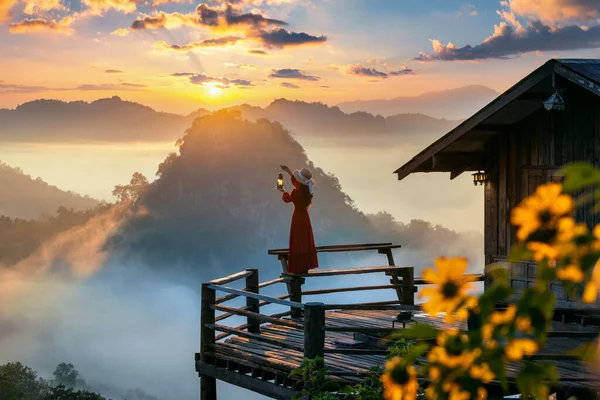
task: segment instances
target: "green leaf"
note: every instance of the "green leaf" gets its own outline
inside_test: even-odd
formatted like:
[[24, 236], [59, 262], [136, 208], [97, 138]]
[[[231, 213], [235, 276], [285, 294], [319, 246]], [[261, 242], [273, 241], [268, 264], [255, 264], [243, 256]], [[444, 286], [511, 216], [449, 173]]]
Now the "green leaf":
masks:
[[600, 362], [600, 358], [598, 355], [598, 348], [596, 342], [589, 342], [585, 343], [570, 351], [568, 354], [573, 355], [579, 357], [582, 361], [590, 363], [595, 363]]
[[527, 247], [526, 243], [519, 243], [511, 248], [509, 256], [509, 261], [515, 263], [513, 262], [517, 262], [532, 259], [532, 254]]
[[386, 338], [392, 340], [403, 338], [428, 339], [437, 337], [438, 331], [435, 327], [424, 323], [419, 323], [415, 325], [389, 334]]
[[562, 171], [565, 175], [565, 179], [563, 185], [563, 190], [568, 193], [577, 191], [600, 183], [600, 172], [591, 164], [582, 162], [578, 162], [567, 165], [562, 168]]

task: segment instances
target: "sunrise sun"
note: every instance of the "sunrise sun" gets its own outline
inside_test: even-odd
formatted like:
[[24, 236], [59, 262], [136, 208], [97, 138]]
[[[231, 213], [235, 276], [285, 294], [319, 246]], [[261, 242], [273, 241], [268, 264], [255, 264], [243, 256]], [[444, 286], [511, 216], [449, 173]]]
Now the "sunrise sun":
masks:
[[209, 82], [204, 85], [204, 87], [208, 95], [212, 97], [220, 97], [223, 91], [222, 87], [220, 87], [218, 82]]

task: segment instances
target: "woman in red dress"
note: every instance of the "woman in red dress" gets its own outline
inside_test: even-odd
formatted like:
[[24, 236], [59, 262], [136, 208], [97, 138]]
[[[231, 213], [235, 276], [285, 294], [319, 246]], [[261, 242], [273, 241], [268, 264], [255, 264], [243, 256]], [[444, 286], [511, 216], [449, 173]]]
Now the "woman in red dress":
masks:
[[293, 203], [295, 208], [292, 216], [289, 242], [288, 273], [301, 274], [318, 267], [318, 262], [311, 222], [308, 211], [312, 203], [314, 182], [312, 179], [312, 174], [310, 170], [305, 168], [291, 172], [287, 166], [280, 167], [291, 176], [291, 181], [294, 188], [290, 194], [281, 189], [283, 201], [287, 203]]

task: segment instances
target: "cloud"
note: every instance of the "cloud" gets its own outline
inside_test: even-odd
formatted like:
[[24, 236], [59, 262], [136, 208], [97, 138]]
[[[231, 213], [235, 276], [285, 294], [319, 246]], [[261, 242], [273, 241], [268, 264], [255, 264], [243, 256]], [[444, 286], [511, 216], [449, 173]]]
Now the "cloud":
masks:
[[291, 88], [296, 89], [301, 87], [297, 85], [289, 82], [282, 82], [280, 85], [287, 88]]
[[259, 32], [256, 37], [266, 48], [275, 47], [279, 48], [295, 46], [310, 45], [316, 45], [321, 44], [327, 41], [327, 36], [313, 36], [303, 32], [298, 33], [289, 31], [282, 28], [275, 28], [268, 32], [264, 31]]
[[171, 13], [162, 12], [162, 11], [136, 19], [131, 26], [130, 30], [140, 30], [166, 28], [177, 28], [182, 26], [203, 27], [220, 32], [238, 29], [257, 29], [272, 26], [288, 25], [284, 21], [268, 18], [261, 14], [253, 13], [240, 13], [237, 9], [230, 5], [222, 9], [213, 8], [204, 3], [196, 7], [195, 12], [184, 14], [175, 12]]
[[390, 76], [411, 75], [415, 74], [414, 70], [403, 65], [400, 69], [385, 72], [374, 68], [369, 68], [357, 63], [358, 64], [352, 64], [345, 67], [345, 71], [347, 74], [370, 77], [373, 78], [380, 78], [384, 79]]
[[565, 51], [600, 48], [600, 25], [593, 26], [588, 28], [575, 25], [551, 27], [540, 21], [530, 21], [522, 31], [517, 27], [512, 26], [505, 22], [495, 26], [494, 34], [475, 46], [467, 45], [460, 48], [451, 43], [444, 45], [439, 40], [432, 40], [433, 53], [421, 53], [414, 59], [420, 61], [445, 60], [469, 60], [504, 59], [522, 54], [539, 51]]
[[73, 21], [73, 17], [66, 17], [59, 21], [42, 19], [43, 18], [27, 19], [9, 25], [9, 32], [15, 34], [37, 32], [42, 31], [68, 34], [72, 33], [72, 29], [69, 28]]
[[127, 36], [130, 30], [122, 28], [119, 28], [111, 32], [111, 35], [120, 36]]
[[23, 11], [25, 14], [32, 15], [53, 10], [59, 10], [64, 11], [68, 9], [61, 3], [61, 0], [27, 0]]
[[596, 0], [510, 0], [504, 4], [510, 8], [510, 11], [520, 16], [524, 16], [541, 20], [548, 23], [570, 20], [580, 20], [580, 21], [597, 19], [600, 15], [600, 1]]
[[182, 45], [173, 44], [169, 45], [164, 41], [159, 41], [155, 43], [155, 47], [162, 48], [175, 51], [190, 51], [196, 48], [217, 47], [225, 47], [235, 45], [239, 41], [244, 39], [240, 37], [230, 36], [224, 37], [207, 39]]
[[9, 20], [12, 16], [11, 12], [12, 7], [16, 5], [17, 1], [18, 0], [0, 0], [0, 23]]
[[107, 84], [84, 84], [74, 87], [65, 88], [30, 85], [18, 84], [13, 84], [2, 81], [0, 81], [0, 93], [33, 93], [55, 91], [108, 91], [139, 90], [147, 87], [146, 85], [133, 83]]
[[280, 69], [278, 70], [273, 70], [269, 77], [270, 78], [294, 79], [302, 80], [315, 81], [321, 80], [319, 77], [315, 76], [308, 75], [301, 71], [297, 69]]
[[459, 10], [455, 16], [460, 17], [464, 15], [473, 16], [477, 16], [478, 12], [474, 4], [467, 4], [462, 7], [460, 11]]
[[188, 78], [189, 82], [196, 85], [205, 86], [209, 84], [217, 84], [217, 87], [224, 89], [235, 87], [249, 87], [254, 86], [251, 81], [242, 79], [234, 79], [226, 77], [212, 77], [204, 73], [197, 74], [199, 73], [180, 72], [171, 74], [172, 77], [184, 77]]
[[24, 85], [18, 84], [10, 84], [0, 80], [0, 93], [32, 93], [50, 90], [47, 87], [41, 86]]
[[250, 69], [254, 70], [261, 69], [261, 67], [255, 65], [249, 64], [243, 64], [245, 63], [238, 64], [226, 62], [224, 65], [226, 67], [230, 67], [240, 69]]
[[117, 74], [124, 73], [124, 71], [113, 69], [108, 69], [104, 71], [105, 73], [112, 74]]
[[266, 51], [258, 49], [252, 49], [247, 51], [249, 52], [247, 53], [254, 55], [267, 55], [268, 53]]
[[87, 8], [86, 13], [97, 16], [103, 15], [106, 11], [113, 10], [129, 14], [135, 12], [139, 4], [142, 4], [142, 0], [80, 0]]

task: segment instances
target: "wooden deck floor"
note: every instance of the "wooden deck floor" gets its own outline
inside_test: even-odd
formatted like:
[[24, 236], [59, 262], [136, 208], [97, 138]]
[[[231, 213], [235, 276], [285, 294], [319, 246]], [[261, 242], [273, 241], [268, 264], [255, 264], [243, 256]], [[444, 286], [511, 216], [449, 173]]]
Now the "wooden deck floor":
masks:
[[[285, 388], [294, 389], [294, 383], [287, 378], [291, 370], [299, 366], [304, 354], [299, 351], [282, 349], [281, 347], [252, 339], [235, 336], [231, 336], [214, 344], [214, 365], [255, 377], [260, 375], [266, 380], [270, 380]], [[325, 357], [326, 366], [336, 375], [333, 379], [349, 383], [360, 380], [359, 376], [366, 374], [373, 365], [384, 365], [386, 358], [382, 355], [354, 354], [337, 354], [327, 353]], [[390, 328], [397, 311], [370, 311], [348, 310], [326, 312], [326, 327], [343, 327], [354, 326], [364, 328]], [[597, 377], [581, 363], [569, 360], [551, 361], [556, 364], [561, 378], [580, 380], [567, 382], [565, 386], [597, 389]], [[266, 324], [261, 327], [261, 334], [302, 348], [304, 344], [303, 330], [276, 325]], [[574, 348], [590, 339], [568, 338], [549, 338], [547, 346], [541, 353], [561, 353]], [[336, 343], [336, 339], [353, 338], [354, 333], [327, 332], [325, 349], [341, 348]], [[447, 327], [441, 318], [431, 318], [422, 313], [414, 313], [414, 319], [418, 322], [428, 323], [440, 327]], [[575, 330], [574, 325], [556, 322], [552, 330]], [[466, 323], [454, 325], [461, 329], [466, 329]], [[510, 369], [513, 377], [517, 367], [513, 365]]]

